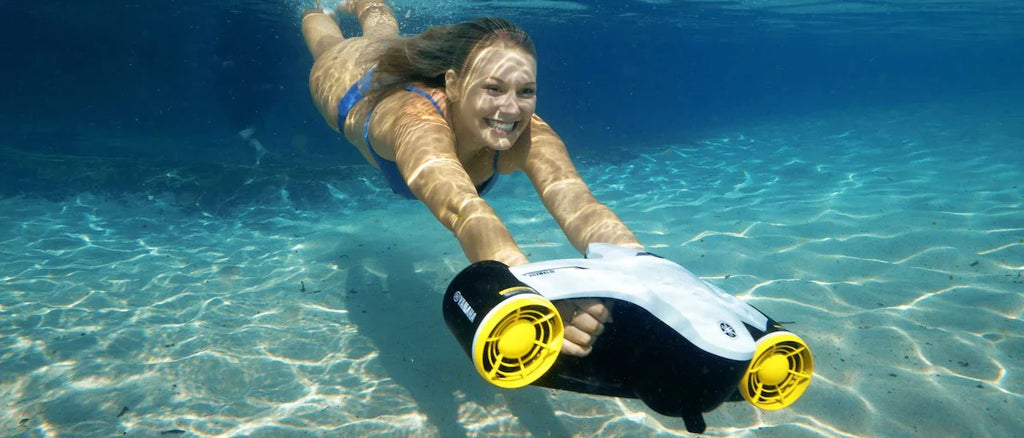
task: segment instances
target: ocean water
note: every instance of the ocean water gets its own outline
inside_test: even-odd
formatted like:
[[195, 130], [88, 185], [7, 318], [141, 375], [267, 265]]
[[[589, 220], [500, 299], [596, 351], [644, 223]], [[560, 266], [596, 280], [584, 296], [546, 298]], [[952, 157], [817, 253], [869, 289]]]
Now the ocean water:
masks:
[[[0, 436], [254, 436], [686, 436], [682, 420], [656, 414], [638, 401], [535, 388], [501, 390], [481, 380], [441, 320], [440, 299], [450, 279], [467, 264], [456, 241], [420, 204], [393, 196], [381, 177], [319, 119], [305, 89], [310, 61], [299, 33], [300, 2], [236, 0], [215, 5], [126, 3], [104, 5], [0, 4], [7, 66], [1, 70], [0, 210]], [[785, 410], [763, 412], [745, 403], [729, 403], [706, 415], [709, 436], [1022, 436], [1024, 423], [1024, 125], [1024, 6], [1005, 1], [705, 1], [598, 3], [563, 1], [394, 1], [404, 33], [487, 14], [511, 17], [532, 34], [540, 52], [539, 113], [559, 131], [594, 194], [620, 216], [647, 247], [765, 311], [806, 340], [815, 356], [815, 378], [802, 398]], [[577, 257], [522, 175], [509, 175], [487, 197], [532, 261]], [[353, 35], [358, 27], [348, 18], [342, 30]]]

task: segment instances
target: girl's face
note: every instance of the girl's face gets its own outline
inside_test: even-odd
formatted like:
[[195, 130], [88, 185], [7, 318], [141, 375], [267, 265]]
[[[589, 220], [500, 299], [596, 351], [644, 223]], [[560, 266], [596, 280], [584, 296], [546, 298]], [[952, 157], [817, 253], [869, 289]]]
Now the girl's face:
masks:
[[519, 138], [528, 126], [536, 107], [536, 58], [519, 47], [496, 44], [479, 50], [472, 62], [465, 77], [457, 78], [453, 69], [446, 74], [446, 91], [454, 103], [453, 122], [459, 144], [468, 143], [469, 148], [480, 145], [500, 151], [509, 149]]

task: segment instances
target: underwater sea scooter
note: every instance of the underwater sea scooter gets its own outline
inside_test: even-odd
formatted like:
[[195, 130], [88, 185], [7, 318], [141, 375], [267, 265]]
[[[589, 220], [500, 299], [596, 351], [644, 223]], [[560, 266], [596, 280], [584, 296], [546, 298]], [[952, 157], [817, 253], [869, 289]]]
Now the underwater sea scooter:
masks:
[[[510, 267], [495, 261], [476, 262], [455, 276], [445, 294], [442, 309], [446, 323], [485, 380], [499, 387], [512, 388], [534, 385], [600, 395], [641, 399], [649, 408], [663, 415], [682, 417], [689, 432], [701, 433], [706, 427], [702, 414], [728, 401], [744, 399], [761, 409], [774, 410], [789, 406], [805, 392], [813, 373], [813, 358], [805, 342], [750, 305], [704, 281], [677, 264], [644, 251], [607, 244], [590, 244], [585, 259], [562, 259]], [[610, 299], [612, 318], [587, 357], [558, 356], [563, 340], [563, 323], [552, 302], [577, 298]]]

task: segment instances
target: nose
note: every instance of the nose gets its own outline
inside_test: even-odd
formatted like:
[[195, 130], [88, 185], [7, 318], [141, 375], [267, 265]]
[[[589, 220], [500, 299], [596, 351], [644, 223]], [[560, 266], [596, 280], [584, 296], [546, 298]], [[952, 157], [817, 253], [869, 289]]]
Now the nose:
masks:
[[517, 115], [521, 112], [514, 92], [509, 92], [502, 95], [499, 99], [498, 105], [499, 109], [502, 113], [513, 115]]

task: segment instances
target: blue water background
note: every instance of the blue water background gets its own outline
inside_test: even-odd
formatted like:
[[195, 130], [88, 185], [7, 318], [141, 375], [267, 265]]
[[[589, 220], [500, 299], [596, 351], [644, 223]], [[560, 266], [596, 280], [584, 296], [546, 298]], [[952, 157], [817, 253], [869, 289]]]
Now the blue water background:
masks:
[[[418, 32], [428, 26], [492, 14], [514, 18], [534, 36], [539, 50], [539, 111], [558, 131], [573, 153], [626, 157], [636, 145], [677, 143], [766, 118], [885, 107], [907, 103], [941, 101], [985, 93], [996, 104], [1020, 102], [1024, 73], [1024, 7], [1015, 2], [827, 2], [807, 5], [761, 2], [632, 2], [552, 3], [560, 8], [503, 7], [484, 2], [430, 3], [394, 2], [404, 33]], [[97, 165], [59, 167], [59, 173], [5, 159], [1, 180], [3, 193], [71, 193], [85, 185], [109, 191], [131, 190], [164, 166], [183, 167], [202, 174], [253, 161], [253, 149], [237, 133], [249, 127], [271, 154], [264, 163], [299, 180], [305, 172], [329, 172], [338, 165], [359, 163], [361, 158], [325, 126], [309, 100], [306, 79], [311, 62], [298, 29], [301, 2], [237, 1], [224, 2], [54, 3], [4, 2], [1, 27], [6, 62], [0, 73], [4, 90], [0, 105], [4, 151], [94, 157]], [[358, 33], [354, 19], [342, 23], [346, 34]], [[302, 192], [314, 201], [325, 192], [311, 188]]]
[[[10, 408], [0, 414], [0, 436], [151, 436], [174, 429], [201, 436], [409, 435], [670, 436], [684, 431], [680, 421], [655, 416], [639, 402], [540, 390], [500, 391], [479, 380], [433, 310], [448, 280], [466, 264], [455, 242], [424, 208], [391, 196], [376, 173], [316, 114], [305, 85], [311, 61], [299, 33], [300, 2], [236, 1], [219, 2], [55, 3], [0, 2], [0, 237], [0, 397]], [[558, 130], [597, 197], [612, 206], [649, 247], [786, 322], [812, 345], [817, 363], [815, 380], [805, 396], [789, 409], [767, 413], [745, 405], [722, 407], [708, 416], [712, 434], [760, 436], [1021, 436], [1021, 338], [1024, 165], [1024, 6], [1010, 1], [933, 2], [659, 1], [613, 3], [424, 1], [392, 3], [406, 33], [491, 13], [512, 18], [534, 35], [540, 54], [540, 114]], [[521, 176], [505, 178], [489, 199], [533, 261], [576, 255]], [[346, 34], [357, 33], [354, 19], [342, 22]]]

